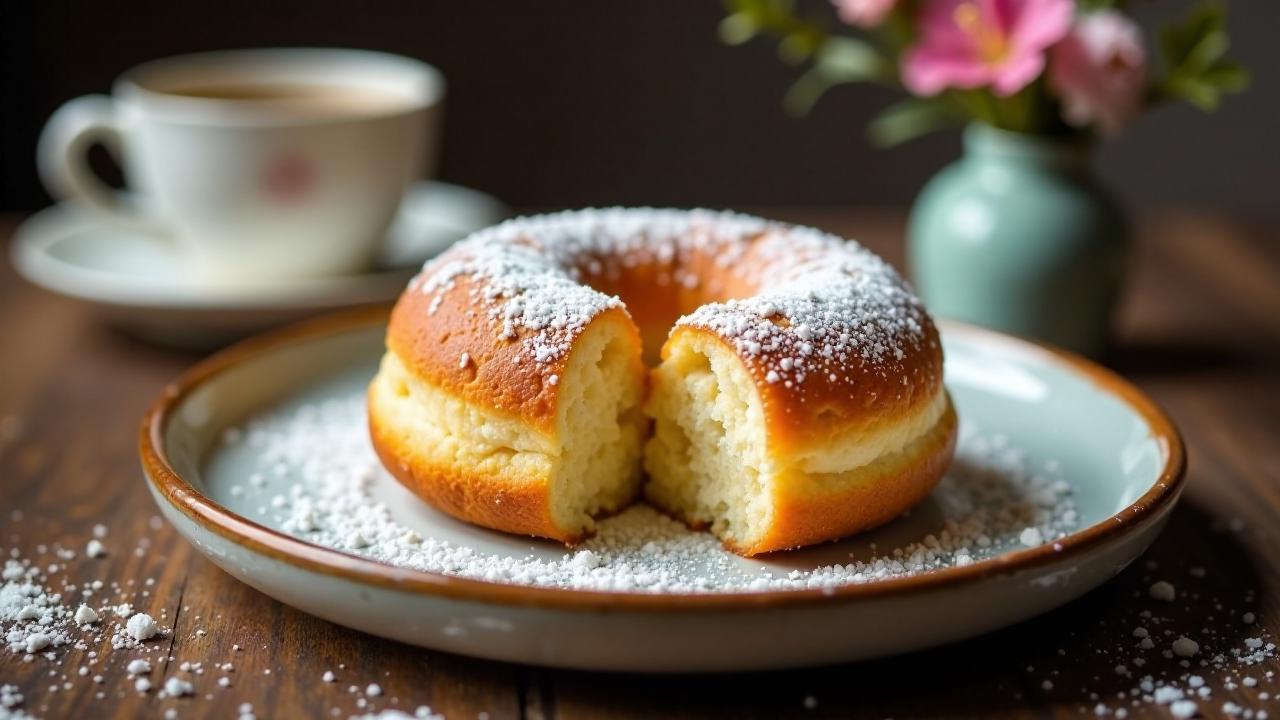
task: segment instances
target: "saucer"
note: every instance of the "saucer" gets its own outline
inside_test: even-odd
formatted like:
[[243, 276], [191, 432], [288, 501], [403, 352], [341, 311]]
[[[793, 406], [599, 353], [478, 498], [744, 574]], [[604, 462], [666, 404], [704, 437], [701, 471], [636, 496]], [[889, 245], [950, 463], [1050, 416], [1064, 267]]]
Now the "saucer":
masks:
[[108, 322], [147, 340], [178, 347], [209, 348], [254, 332], [328, 310], [390, 301], [397, 296], [422, 263], [468, 234], [499, 221], [507, 215], [506, 207], [489, 195], [451, 184], [426, 180], [410, 186], [372, 270], [360, 274], [273, 282], [269, 285], [202, 287], [188, 281], [178, 251], [164, 242], [110, 222], [80, 207], [63, 203], [38, 212], [18, 227], [10, 250], [17, 272], [33, 284], [92, 306]]

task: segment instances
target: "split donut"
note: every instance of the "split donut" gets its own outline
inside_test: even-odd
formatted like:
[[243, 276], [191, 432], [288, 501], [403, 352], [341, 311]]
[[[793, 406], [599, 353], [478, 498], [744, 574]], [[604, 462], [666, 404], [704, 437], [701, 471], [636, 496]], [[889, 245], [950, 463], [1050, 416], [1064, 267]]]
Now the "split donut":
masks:
[[955, 452], [956, 417], [943, 383], [942, 351], [935, 326], [904, 282], [885, 262], [855, 243], [819, 231], [737, 214], [697, 211], [607, 208], [516, 219], [476, 233], [428, 263], [402, 294], [389, 319], [386, 354], [368, 392], [369, 431], [380, 460], [399, 481], [432, 505], [463, 520], [498, 530], [575, 543], [592, 534], [596, 518], [621, 510], [641, 497], [695, 527], [709, 528], [731, 549], [747, 556], [836, 539], [889, 521], [930, 494]]

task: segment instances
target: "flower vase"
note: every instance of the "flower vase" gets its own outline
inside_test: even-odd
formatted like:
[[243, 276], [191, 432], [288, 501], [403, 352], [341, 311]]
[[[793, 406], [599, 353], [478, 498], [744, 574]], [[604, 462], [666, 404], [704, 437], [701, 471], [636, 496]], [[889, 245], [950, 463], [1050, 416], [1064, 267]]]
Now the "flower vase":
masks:
[[1089, 143], [1002, 131], [983, 125], [971, 125], [964, 134], [964, 156], [929, 180], [915, 203], [910, 217], [908, 256], [917, 289], [932, 314], [1035, 338], [1096, 358], [1104, 352], [1130, 246], [1125, 218], [1111, 195], [1099, 185], [1091, 168], [1091, 148]]

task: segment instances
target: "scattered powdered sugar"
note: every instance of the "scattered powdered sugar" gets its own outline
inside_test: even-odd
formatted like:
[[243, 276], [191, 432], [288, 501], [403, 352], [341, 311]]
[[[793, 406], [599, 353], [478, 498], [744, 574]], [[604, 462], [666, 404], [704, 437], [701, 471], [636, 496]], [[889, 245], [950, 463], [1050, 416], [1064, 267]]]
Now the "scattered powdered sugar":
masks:
[[[102, 649], [124, 649], [139, 653], [163, 652], [167, 644], [143, 641], [170, 635], [150, 614], [132, 612], [132, 603], [119, 602], [121, 596], [148, 596], [149, 592], [135, 588], [133, 581], [113, 582], [94, 580], [78, 584], [62, 573], [66, 565], [23, 558], [16, 548], [10, 548], [0, 578], [0, 630], [8, 650], [28, 664], [43, 659], [62, 666], [65, 650], [85, 664], [61, 674], [63, 683], [49, 686], [51, 691], [72, 689], [72, 677], [96, 684], [104, 682], [103, 674], [93, 674], [92, 666], [104, 660]], [[13, 685], [6, 685], [0, 691], [0, 718], [32, 718], [30, 712], [17, 708], [26, 700]], [[138, 675], [151, 671], [150, 661], [135, 657], [126, 665], [129, 687], [137, 693], [151, 690], [151, 681]], [[38, 555], [50, 554], [65, 562], [75, 557], [75, 553], [65, 547], [37, 545]], [[95, 528], [95, 537], [104, 537], [107, 530]], [[84, 557], [95, 558], [98, 553], [86, 552]], [[104, 698], [104, 691], [97, 691], [96, 698]]]
[[[1077, 664], [1082, 656], [1103, 664], [1114, 663], [1114, 675], [1126, 679], [1128, 684], [1106, 690], [1107, 681], [1074, 690], [1088, 698], [1077, 707], [1082, 715], [1122, 719], [1164, 712], [1176, 718], [1223, 716], [1254, 720], [1268, 720], [1277, 707], [1274, 691], [1276, 672], [1266, 667], [1277, 659], [1277, 647], [1269, 638], [1249, 636], [1250, 625], [1244, 619], [1257, 617], [1251, 608], [1258, 600], [1253, 590], [1232, 590], [1224, 596], [1221, 588], [1199, 583], [1210, 574], [1198, 566], [1185, 566], [1186, 578], [1175, 578], [1175, 569], [1150, 558], [1141, 565], [1147, 574], [1138, 578], [1142, 590], [1132, 591], [1132, 601], [1113, 606], [1114, 619], [1102, 619], [1098, 625], [1083, 632], [1093, 636], [1086, 644], [1077, 642], [1073, 654], [1059, 648], [1058, 654]], [[1058, 670], [1051, 664], [1026, 667], [1028, 672], [1058, 674]], [[1223, 691], [1236, 694], [1232, 700], [1216, 698], [1215, 694]], [[1106, 626], [1119, 624], [1119, 633]], [[1068, 636], [1076, 636], [1077, 630], [1067, 630]], [[1158, 580], [1151, 576], [1158, 573], [1165, 578]]]
[[1151, 598], [1165, 602], [1173, 602], [1176, 598], [1176, 588], [1170, 583], [1164, 580], [1153, 583], [1150, 587], [1148, 593]]
[[95, 538], [94, 539], [90, 539], [86, 545], [86, 555], [91, 558], [98, 558], [103, 556], [106, 554], [104, 544], [99, 540]]
[[[90, 683], [89, 697], [78, 708], [78, 716], [92, 717], [96, 701], [140, 693], [161, 702], [182, 704], [164, 708], [163, 717], [173, 718], [206, 711], [184, 708], [202, 698], [213, 701], [212, 685], [220, 692], [235, 692], [229, 673], [236, 669], [231, 662], [178, 661], [166, 653], [171, 645], [155, 639], [173, 635], [149, 613], [135, 611], [135, 603], [153, 605], [152, 579], [76, 583], [62, 572], [75, 553], [59, 545], [36, 545], [36, 559], [24, 557], [17, 548], [0, 549], [0, 554], [7, 555], [0, 573], [0, 635], [5, 641], [4, 647], [22, 663], [48, 662], [48, 676], [59, 680], [49, 685], [42, 682], [46, 672], [23, 673], [36, 679], [35, 686], [24, 689], [3, 680], [5, 658], [0, 658], [0, 720], [36, 720], [50, 710], [41, 700], [41, 692], [58, 693], [76, 690], [75, 682]], [[395, 696], [388, 698], [379, 684], [370, 682], [349, 711], [336, 704], [329, 707], [325, 717], [359, 717], [444, 720], [428, 706], [418, 706], [410, 715], [395, 709], [374, 710], [375, 699], [393, 705], [401, 702]], [[210, 686], [198, 687], [207, 663], [222, 673], [209, 679]], [[255, 718], [251, 704], [241, 703], [238, 717], [244, 720]], [[101, 687], [112, 674], [121, 682], [117, 688]], [[162, 680], [148, 677], [158, 665], [167, 676]], [[167, 609], [150, 610], [163, 621]], [[42, 558], [51, 554], [64, 563], [52, 563]], [[98, 538], [106, 535], [104, 528], [93, 531]], [[232, 645], [233, 653], [244, 649], [239, 643]], [[335, 679], [331, 672], [326, 672], [326, 682]], [[347, 701], [345, 693], [337, 702]]]
[[767, 562], [748, 561], [723, 549], [711, 533], [695, 532], [650, 508], [640, 505], [599, 523], [597, 535], [569, 553], [531, 553], [485, 550], [405, 527], [379, 493], [396, 487], [373, 453], [367, 435], [363, 394], [355, 394], [319, 404], [281, 410], [251, 419], [245, 427], [247, 461], [266, 467], [283, 466], [290, 485], [288, 506], [265, 518], [300, 538], [401, 567], [495, 582], [559, 588], [649, 592], [738, 592], [777, 589], [826, 588], [906, 576], [968, 564], [1024, 547], [1030, 534], [1047, 544], [1076, 529], [1078, 518], [1069, 484], [1058, 478], [1056, 469], [1031, 467], [1024, 454], [1000, 437], [981, 434], [965, 423], [960, 434], [958, 460], [921, 513], [930, 518], [917, 535], [898, 545], [854, 556], [838, 550], [803, 569], [779, 569]]
[[395, 709], [387, 709], [377, 713], [368, 713], [351, 717], [350, 720], [444, 720], [444, 716], [436, 713], [428, 706], [420, 706], [411, 714]]
[[[140, 642], [166, 633], [151, 616], [139, 613], [109, 628], [99, 626], [109, 607], [101, 604], [97, 610], [84, 602], [64, 604], [69, 598], [62, 592], [56, 592], [45, 584], [51, 580], [52, 572], [35, 564], [23, 561], [15, 555], [6, 561], [3, 576], [4, 582], [0, 589], [0, 629], [4, 630], [6, 643], [10, 651], [29, 654], [73, 644], [82, 649], [82, 637], [110, 637], [116, 646], [141, 647]], [[65, 586], [67, 591], [76, 591], [74, 597], [89, 601], [104, 585], [99, 581], [80, 588], [70, 585]]]
[[11, 652], [30, 655], [43, 650], [56, 648], [74, 642], [76, 623], [73, 610], [62, 604], [62, 594], [45, 587], [42, 581], [48, 571], [37, 566], [23, 563], [15, 558], [7, 559], [2, 575], [4, 583], [0, 588], [0, 626], [5, 632], [5, 642]]
[[[828, 384], [847, 380], [848, 368], [869, 366], [900, 374], [890, 366], [926, 342], [924, 309], [890, 265], [856, 243], [810, 228], [793, 226], [730, 212], [641, 208], [592, 209], [513, 219], [470, 236], [424, 266], [409, 288], [432, 297], [427, 312], [436, 314], [462, 278], [467, 280], [466, 312], [482, 307], [496, 338], [520, 341], [523, 355], [542, 367], [564, 356], [589, 321], [605, 310], [621, 306], [621, 300], [587, 286], [592, 279], [613, 281], [641, 263], [659, 265], [658, 282], [693, 289], [700, 280], [691, 268], [709, 256], [720, 268], [729, 268], [758, 293], [750, 297], [706, 304], [675, 323], [711, 330], [731, 343], [769, 381], [803, 389], [808, 377]], [[718, 288], [706, 288], [713, 297]]]
[[191, 682], [183, 680], [177, 677], [169, 677], [164, 684], [164, 692], [171, 697], [179, 697], [192, 694], [194, 691], [194, 687]]
[[1023, 545], [1029, 547], [1034, 547], [1043, 543], [1043, 537], [1041, 531], [1035, 527], [1027, 527], [1019, 535], [1019, 542]]
[[1199, 644], [1195, 641], [1185, 636], [1182, 636], [1172, 642], [1171, 648], [1174, 654], [1180, 657], [1191, 657], [1195, 655], [1199, 652]]

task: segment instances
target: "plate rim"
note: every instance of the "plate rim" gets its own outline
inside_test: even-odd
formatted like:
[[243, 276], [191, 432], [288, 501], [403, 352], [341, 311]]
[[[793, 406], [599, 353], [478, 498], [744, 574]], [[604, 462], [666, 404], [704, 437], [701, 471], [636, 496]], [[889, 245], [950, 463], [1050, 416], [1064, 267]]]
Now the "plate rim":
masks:
[[385, 323], [391, 306], [387, 305], [335, 312], [242, 340], [204, 359], [167, 385], [143, 417], [139, 431], [139, 450], [145, 477], [154, 490], [179, 512], [205, 529], [254, 552], [301, 569], [381, 588], [456, 600], [551, 609], [686, 612], [839, 603], [905, 595], [955, 587], [1036, 568], [1081, 555], [1161, 518], [1179, 497], [1185, 483], [1186, 453], [1181, 434], [1163, 409], [1143, 392], [1115, 372], [1071, 352], [1038, 342], [957, 321], [939, 321], [940, 327], [1005, 345], [1074, 371], [1139, 414], [1167, 454], [1159, 475], [1136, 501], [1108, 517], [1051, 543], [1005, 553], [961, 567], [945, 568], [911, 576], [834, 587], [715, 593], [667, 593], [585, 590], [500, 583], [393, 566], [372, 559], [315, 544], [265, 526], [221, 506], [179, 475], [168, 459], [163, 439], [169, 421], [182, 401], [213, 378], [242, 363], [291, 345]]

